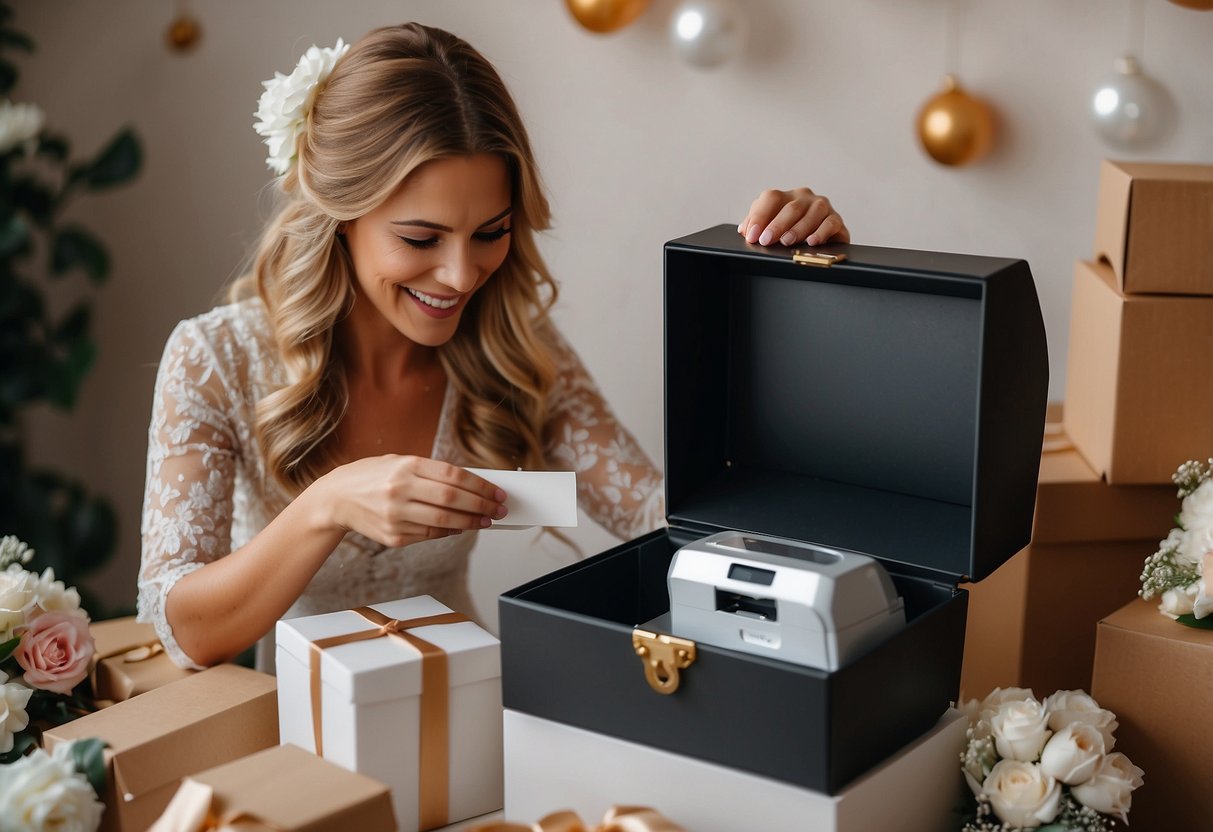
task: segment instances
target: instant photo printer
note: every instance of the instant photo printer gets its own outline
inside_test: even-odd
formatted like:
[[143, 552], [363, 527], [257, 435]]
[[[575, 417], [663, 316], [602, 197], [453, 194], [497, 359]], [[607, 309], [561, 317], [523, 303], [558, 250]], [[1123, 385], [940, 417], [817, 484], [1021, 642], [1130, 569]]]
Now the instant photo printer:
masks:
[[[526, 715], [832, 795], [929, 732], [958, 697], [969, 595], [959, 584], [984, 579], [1030, 541], [1047, 399], [1048, 365], [1044, 325], [1030, 268], [1024, 260], [854, 245], [829, 246], [812, 252], [750, 244], [724, 224], [668, 242], [664, 250], [664, 329], [665, 499], [667, 526], [505, 592], [499, 603], [504, 708]], [[812, 608], [822, 631], [837, 641], [837, 656], [816, 664], [790, 658], [792, 645], [808, 641], [813, 628], [793, 629]], [[852, 601], [846, 552], [878, 562], [893, 586]], [[650, 622], [700, 604], [722, 613], [694, 636]], [[784, 562], [747, 540], [778, 539], [799, 554], [844, 553], [836, 564]], [[831, 597], [784, 594], [783, 578], [796, 572], [832, 580]], [[847, 644], [845, 633], [860, 621], [873, 621], [861, 642]], [[721, 534], [742, 540], [743, 553], [706, 542]], [[684, 573], [682, 552], [717, 558]], [[693, 603], [678, 582], [684, 574], [706, 593]], [[571, 766], [567, 776], [581, 784], [594, 773]], [[604, 806], [627, 797], [603, 794]], [[734, 562], [751, 570], [728, 573]]]
[[904, 605], [885, 569], [875, 559], [853, 552], [763, 535], [731, 531], [718, 533], [683, 546], [674, 556], [668, 574], [671, 607], [669, 615], [670, 633], [683, 638], [828, 670], [832, 670], [898, 631], [905, 623]]

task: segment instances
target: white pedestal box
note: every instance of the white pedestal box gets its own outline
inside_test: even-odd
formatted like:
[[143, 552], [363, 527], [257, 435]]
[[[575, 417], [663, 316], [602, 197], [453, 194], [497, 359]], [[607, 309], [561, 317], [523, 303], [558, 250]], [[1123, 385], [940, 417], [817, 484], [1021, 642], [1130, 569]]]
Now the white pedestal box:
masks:
[[693, 832], [736, 832], [741, 829], [768, 832], [873, 832], [880, 829], [901, 832], [936, 832], [957, 828], [965, 788], [959, 766], [959, 755], [965, 746], [967, 722], [961, 713], [949, 709], [933, 730], [833, 796], [506, 709], [504, 718], [506, 763], [505, 818], [525, 821], [568, 808], [585, 818], [601, 818], [612, 805], [648, 806]]
[[[451, 610], [427, 595], [363, 608], [370, 618], [355, 610], [279, 621], [276, 629], [280, 740], [321, 754], [325, 759], [384, 782], [391, 790], [395, 814], [403, 832], [434, 828], [499, 809], [503, 802], [500, 642], [472, 621], [410, 625], [413, 620], [452, 615]], [[313, 702], [312, 655], [318, 655], [320, 703]], [[395, 628], [430, 645], [418, 647], [387, 631]], [[423, 697], [423, 648], [428, 652], [426, 687]], [[315, 724], [320, 724], [320, 752], [315, 739]], [[331, 643], [358, 634], [362, 638], [338, 644]], [[383, 625], [386, 619], [404, 623]]]

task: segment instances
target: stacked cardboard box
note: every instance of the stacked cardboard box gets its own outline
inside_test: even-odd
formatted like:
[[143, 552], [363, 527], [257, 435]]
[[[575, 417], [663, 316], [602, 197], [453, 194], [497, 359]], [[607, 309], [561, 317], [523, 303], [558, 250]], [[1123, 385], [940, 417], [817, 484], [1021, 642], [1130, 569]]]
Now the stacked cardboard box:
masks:
[[1213, 452], [1213, 166], [1104, 162], [1101, 173], [1094, 261], [1078, 261], [1075, 270], [1067, 377], [1065, 429], [1086, 461], [1110, 483], [1167, 483], [1180, 462]]

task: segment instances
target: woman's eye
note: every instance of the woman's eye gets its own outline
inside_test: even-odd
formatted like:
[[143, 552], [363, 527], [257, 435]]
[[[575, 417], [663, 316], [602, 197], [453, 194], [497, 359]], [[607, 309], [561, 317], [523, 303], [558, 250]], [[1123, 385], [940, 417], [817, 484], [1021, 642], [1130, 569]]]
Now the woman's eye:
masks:
[[504, 226], [493, 231], [483, 232], [479, 232], [473, 235], [478, 240], [485, 242], [495, 242], [506, 236], [512, 229], [509, 227]]
[[399, 236], [399, 239], [411, 247], [418, 249], [428, 249], [434, 247], [438, 242], [438, 238], [434, 237], [422, 239], [418, 239]]

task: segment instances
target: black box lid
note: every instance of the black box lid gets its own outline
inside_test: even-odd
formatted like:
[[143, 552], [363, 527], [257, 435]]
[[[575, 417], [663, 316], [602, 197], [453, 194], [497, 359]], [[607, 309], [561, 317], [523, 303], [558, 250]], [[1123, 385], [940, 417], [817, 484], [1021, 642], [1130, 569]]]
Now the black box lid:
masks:
[[1032, 275], [1026, 261], [842, 244], [813, 250], [845, 254], [847, 259], [830, 267], [796, 264], [789, 248], [747, 245], [732, 227], [721, 225], [665, 244], [666, 496], [670, 526], [697, 535], [733, 528], [870, 553], [895, 571], [924, 574], [951, 582], [982, 579], [1029, 543], [1047, 398], [1048, 364], [1045, 332]]

